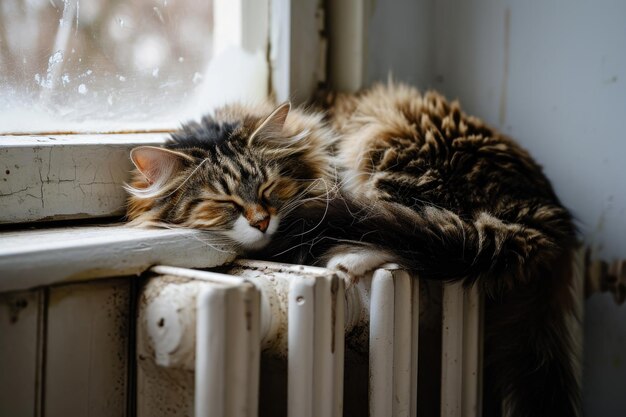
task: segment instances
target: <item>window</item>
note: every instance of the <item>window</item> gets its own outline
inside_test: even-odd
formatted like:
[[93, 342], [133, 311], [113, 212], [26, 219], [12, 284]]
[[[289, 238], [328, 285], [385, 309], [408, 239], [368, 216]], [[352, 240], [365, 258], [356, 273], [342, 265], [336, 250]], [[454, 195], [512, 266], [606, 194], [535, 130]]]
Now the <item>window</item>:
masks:
[[117, 216], [124, 213], [125, 194], [121, 187], [132, 168], [128, 155], [131, 148], [138, 145], [160, 145], [168, 133], [190, 119], [197, 119], [219, 105], [236, 100], [257, 101], [272, 95], [279, 101], [291, 99], [297, 103], [308, 99], [325, 74], [325, 51], [322, 37], [324, 18], [320, 1], [262, 0], [137, 0], [130, 2], [111, 0], [1, 0], [0, 9], [0, 224]]
[[[150, 131], [175, 129], [182, 121], [197, 117], [228, 100], [260, 100], [267, 95], [268, 65], [266, 61], [267, 40], [262, 38], [269, 16], [265, 2], [257, 1], [242, 8], [244, 1], [222, 0], [137, 0], [126, 2], [111, 0], [3, 0], [0, 5], [0, 67], [0, 133]], [[249, 15], [255, 22], [246, 21]]]

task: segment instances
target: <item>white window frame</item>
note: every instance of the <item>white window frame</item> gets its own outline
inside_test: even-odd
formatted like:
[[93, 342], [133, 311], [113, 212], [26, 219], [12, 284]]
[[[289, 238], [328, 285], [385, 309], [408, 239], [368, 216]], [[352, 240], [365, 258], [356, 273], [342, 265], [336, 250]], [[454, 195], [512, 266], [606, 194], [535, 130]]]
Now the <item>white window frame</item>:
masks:
[[[130, 149], [138, 145], [160, 145], [168, 138], [166, 133], [138, 134], [5, 135], [0, 138], [0, 224], [27, 223], [37, 221], [64, 220], [118, 216], [123, 214], [126, 196], [121, 186], [128, 178], [132, 165], [128, 157]], [[224, 2], [239, 2], [240, 33], [217, 33], [228, 41], [237, 43], [245, 50], [254, 51], [260, 48], [267, 51], [270, 74], [270, 93], [278, 102], [289, 100], [296, 104], [306, 101], [325, 78], [326, 43], [322, 36], [324, 26], [323, 1], [316, 0], [215, 0], [216, 9]]]

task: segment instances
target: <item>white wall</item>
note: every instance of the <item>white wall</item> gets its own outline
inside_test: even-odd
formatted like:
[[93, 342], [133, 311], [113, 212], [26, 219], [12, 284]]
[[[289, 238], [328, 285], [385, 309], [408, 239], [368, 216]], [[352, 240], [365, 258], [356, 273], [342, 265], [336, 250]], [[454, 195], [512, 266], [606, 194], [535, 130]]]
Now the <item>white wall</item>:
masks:
[[[521, 142], [544, 167], [562, 201], [576, 215], [584, 239], [594, 248], [595, 256], [607, 259], [626, 257], [626, 2], [618, 0], [570, 1], [544, 0], [508, 1], [500, 0], [380, 0], [375, 3], [369, 23], [365, 77], [368, 83], [386, 79], [389, 72], [393, 72], [395, 78], [413, 83], [422, 89], [435, 88], [460, 101], [467, 112], [481, 117]], [[585, 375], [584, 386], [586, 414], [592, 416], [622, 416], [626, 406], [626, 305], [616, 306], [607, 294], [595, 294], [586, 303]]]

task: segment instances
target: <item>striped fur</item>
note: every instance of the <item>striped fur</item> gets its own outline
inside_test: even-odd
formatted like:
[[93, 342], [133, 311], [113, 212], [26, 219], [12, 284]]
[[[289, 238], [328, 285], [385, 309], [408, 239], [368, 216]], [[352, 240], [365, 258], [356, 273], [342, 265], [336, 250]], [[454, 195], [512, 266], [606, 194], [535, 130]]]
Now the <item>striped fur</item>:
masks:
[[[366, 252], [371, 263], [396, 262], [419, 273], [425, 279], [449, 281], [460, 280], [467, 286], [478, 285], [487, 296], [485, 405], [486, 415], [500, 415], [504, 403], [506, 416], [574, 416], [580, 414], [580, 384], [572, 357], [573, 345], [568, 328], [575, 311], [571, 287], [571, 258], [577, 239], [571, 216], [559, 201], [540, 167], [516, 143], [460, 110], [459, 104], [432, 92], [422, 95], [410, 86], [381, 84], [358, 94], [332, 96], [325, 114], [293, 109], [281, 124], [284, 108], [230, 106], [174, 135], [166, 148], [193, 157], [193, 162], [180, 158], [162, 167], [178, 166], [156, 198], [142, 198], [141, 191], [155, 184], [138, 170], [130, 187], [129, 216], [137, 224], [166, 223], [215, 231], [249, 249], [265, 247], [254, 255], [289, 262], [327, 265], [356, 276], [367, 263], [345, 261], [353, 255]], [[262, 237], [248, 227], [266, 211], [271, 215], [270, 231]]]
[[500, 415], [504, 403], [504, 415], [519, 417], [544, 416], [575, 416], [580, 414], [580, 384], [569, 322], [578, 320], [572, 290], [572, 258], [577, 242], [571, 215], [561, 204], [541, 169], [523, 149], [476, 118], [463, 114], [457, 102], [449, 103], [439, 94], [430, 91], [423, 95], [407, 85], [376, 85], [360, 94], [331, 97], [329, 108], [329, 121], [339, 136], [337, 155], [342, 171], [342, 194], [335, 196], [329, 204], [311, 204], [299, 212], [290, 231], [286, 229], [269, 251], [291, 261], [327, 263], [348, 274], [354, 263], [350, 257], [360, 245], [365, 254], [358, 266], [372, 261], [398, 263], [417, 272], [422, 278], [449, 281], [460, 280], [467, 286], [478, 285], [487, 296], [485, 348], [486, 356], [485, 415]]
[[[269, 104], [258, 106], [233, 105], [219, 109], [214, 117], [206, 117], [199, 123], [187, 124], [168, 141], [158, 156], [155, 149], [135, 148], [131, 154], [137, 168], [127, 188], [129, 195], [127, 215], [133, 225], [196, 228], [220, 233], [215, 242], [236, 245], [249, 249], [265, 245], [277, 228], [281, 217], [294, 209], [298, 202], [319, 197], [325, 193], [335, 174], [328, 163], [329, 148], [333, 146], [333, 136], [321, 119], [321, 115], [294, 110], [290, 112], [287, 103], [277, 115]], [[148, 162], [137, 160], [140, 153]], [[186, 156], [178, 159], [178, 153]], [[157, 178], [150, 178], [153, 172]]]

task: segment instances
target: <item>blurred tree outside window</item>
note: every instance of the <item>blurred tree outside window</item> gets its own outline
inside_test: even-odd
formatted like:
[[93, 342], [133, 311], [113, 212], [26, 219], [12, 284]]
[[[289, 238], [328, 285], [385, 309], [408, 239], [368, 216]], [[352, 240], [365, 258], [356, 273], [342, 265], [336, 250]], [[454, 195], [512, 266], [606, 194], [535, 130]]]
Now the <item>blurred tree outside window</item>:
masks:
[[[263, 50], [254, 55], [222, 48], [217, 52], [214, 44], [215, 10], [213, 0], [0, 0], [0, 133], [67, 132], [103, 132], [171, 129], [216, 105], [218, 97], [260, 99], [267, 94], [267, 70]], [[240, 76], [249, 78], [254, 72], [257, 79], [252, 87], [236, 77], [242, 69], [249, 72]], [[233, 84], [247, 90], [240, 94], [226, 94]], [[224, 8], [235, 7], [236, 1], [216, 1]], [[242, 22], [221, 22], [219, 26], [237, 28]], [[237, 13], [220, 13], [221, 19], [236, 19]]]

